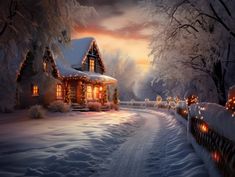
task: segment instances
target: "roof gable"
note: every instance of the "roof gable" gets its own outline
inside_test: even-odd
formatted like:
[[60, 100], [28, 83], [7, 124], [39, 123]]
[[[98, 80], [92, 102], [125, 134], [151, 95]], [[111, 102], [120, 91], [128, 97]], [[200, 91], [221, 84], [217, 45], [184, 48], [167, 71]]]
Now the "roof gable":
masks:
[[74, 75], [74, 71], [76, 73], [80, 71], [76, 70], [82, 68], [83, 63], [86, 62], [86, 59], [88, 55], [90, 56], [89, 52], [90, 52], [93, 47], [96, 48], [99, 57], [98, 59], [103, 68], [104, 72], [105, 71], [104, 64], [102, 58], [101, 58], [99, 50], [95, 40], [93, 37], [85, 37], [87, 38], [75, 39], [71, 40], [71, 41], [68, 45], [64, 46], [61, 45], [61, 54], [55, 58], [55, 62], [60, 73], [60, 74], [64, 75], [68, 75], [68, 73]]
[[69, 63], [72, 67], [78, 65], [82, 65], [82, 63], [88, 52], [94, 40], [94, 38], [81, 38], [83, 39], [79, 39], [71, 40], [71, 41], [69, 46], [62, 47], [62, 51], [64, 59]]

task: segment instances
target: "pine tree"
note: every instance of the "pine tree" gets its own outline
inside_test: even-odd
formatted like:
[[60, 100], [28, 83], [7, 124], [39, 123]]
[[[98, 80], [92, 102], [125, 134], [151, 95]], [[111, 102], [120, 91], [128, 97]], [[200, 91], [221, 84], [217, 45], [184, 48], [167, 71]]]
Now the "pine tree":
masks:
[[69, 85], [67, 82], [65, 85], [65, 101], [66, 103], [70, 103], [71, 102], [70, 97], [70, 90]]
[[113, 102], [116, 106], [118, 103], [118, 90], [119, 89], [115, 88], [113, 96]]

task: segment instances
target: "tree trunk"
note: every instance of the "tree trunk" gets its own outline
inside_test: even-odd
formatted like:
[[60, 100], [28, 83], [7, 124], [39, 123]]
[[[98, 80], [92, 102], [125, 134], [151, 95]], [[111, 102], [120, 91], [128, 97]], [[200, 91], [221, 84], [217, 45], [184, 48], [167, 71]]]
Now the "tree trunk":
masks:
[[217, 90], [218, 96], [219, 104], [224, 106], [226, 103], [226, 98], [225, 83], [223, 73], [224, 73], [222, 67], [221, 61], [216, 62], [213, 66], [213, 71], [211, 75], [212, 78], [215, 84]]

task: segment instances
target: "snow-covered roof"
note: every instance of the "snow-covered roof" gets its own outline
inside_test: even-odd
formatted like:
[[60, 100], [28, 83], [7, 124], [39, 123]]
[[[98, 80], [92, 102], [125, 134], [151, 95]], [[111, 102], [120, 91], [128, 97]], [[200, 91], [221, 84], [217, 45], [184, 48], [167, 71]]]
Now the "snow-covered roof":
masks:
[[99, 73], [89, 72], [82, 72], [88, 75], [89, 80], [97, 82], [100, 82], [108, 84], [113, 84], [117, 83], [117, 80], [115, 78], [105, 75]]
[[70, 45], [66, 46], [61, 46], [61, 48], [62, 54], [58, 56], [54, 56], [55, 60], [56, 67], [61, 77], [67, 78], [74, 77], [84, 77], [92, 81], [96, 82], [100, 82], [110, 84], [115, 83], [118, 81], [116, 79], [109, 76], [98, 73], [90, 72], [86, 71], [82, 71], [76, 70], [82, 67], [82, 64], [86, 58], [87, 55], [91, 47], [95, 42], [95, 39], [91, 37], [86, 37], [88, 38], [77, 39], [71, 40]]

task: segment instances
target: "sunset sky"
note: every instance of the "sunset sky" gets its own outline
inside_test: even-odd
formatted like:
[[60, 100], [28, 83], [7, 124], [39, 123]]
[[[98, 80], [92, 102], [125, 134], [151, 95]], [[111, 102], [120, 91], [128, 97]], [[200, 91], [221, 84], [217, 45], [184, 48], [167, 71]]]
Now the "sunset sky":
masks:
[[96, 38], [97, 42], [102, 53], [104, 52], [106, 53], [120, 51], [125, 54], [134, 59], [135, 59], [136, 63], [142, 67], [146, 70], [149, 65], [149, 61], [150, 61], [148, 56], [150, 51], [148, 48], [149, 40], [151, 33], [151, 28], [153, 24], [150, 23], [148, 19], [149, 19], [144, 11], [136, 1], [130, 0], [85, 0], [80, 1], [82, 5], [87, 5], [92, 6], [97, 10], [98, 16], [88, 21], [88, 23], [85, 27], [81, 27], [78, 29], [78, 33], [73, 36], [76, 38], [91, 36]]

